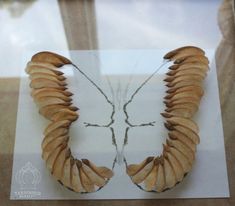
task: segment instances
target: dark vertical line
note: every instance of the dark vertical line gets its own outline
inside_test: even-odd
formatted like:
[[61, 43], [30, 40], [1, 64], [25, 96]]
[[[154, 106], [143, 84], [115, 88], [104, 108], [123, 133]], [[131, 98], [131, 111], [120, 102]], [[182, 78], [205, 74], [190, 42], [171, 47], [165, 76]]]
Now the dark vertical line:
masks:
[[123, 161], [125, 162], [124, 150], [126, 145], [128, 144], [128, 132], [130, 128], [131, 127], [127, 127], [125, 130], [125, 136], [122, 147], [121, 153], [123, 157]]
[[125, 131], [125, 136], [124, 140], [123, 145], [124, 146], [128, 144], [128, 134], [130, 127], [127, 127]]

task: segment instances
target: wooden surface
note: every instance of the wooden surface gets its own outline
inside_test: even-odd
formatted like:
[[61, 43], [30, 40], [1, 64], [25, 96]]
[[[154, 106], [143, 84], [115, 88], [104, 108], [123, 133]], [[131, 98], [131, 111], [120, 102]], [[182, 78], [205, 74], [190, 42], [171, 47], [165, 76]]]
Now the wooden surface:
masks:
[[[227, 163], [230, 189], [230, 193], [231, 197], [226, 199], [205, 199], [151, 200], [132, 200], [124, 201], [120, 200], [110, 201], [28, 201], [9, 201], [11, 180], [12, 164], [14, 144], [16, 119], [18, 102], [19, 78], [1, 78], [0, 81], [0, 142], [0, 205], [5, 206], [18, 205], [23, 206], [36, 205], [55, 205], [66, 206], [70, 204], [82, 205], [114, 205], [150, 205], [156, 204], [159, 205], [191, 205], [216, 206], [235, 205], [235, 132], [235, 83], [235, 36], [230, 33], [235, 30], [234, 19], [229, 8], [222, 6], [220, 12], [219, 19], [221, 20], [220, 24], [220, 28], [226, 30], [226, 32], [222, 32], [224, 37], [217, 50], [216, 57], [221, 105], [225, 142]], [[93, 32], [95, 31], [94, 13], [94, 8], [87, 3], [88, 1], [70, 1], [73, 3], [67, 4], [65, 0], [60, 0], [60, 6], [67, 38], [70, 49], [97, 49], [97, 41]], [[85, 8], [90, 12], [89, 16], [82, 12]], [[228, 7], [229, 0], [224, 2]], [[91, 24], [87, 24], [87, 21], [91, 21]]]

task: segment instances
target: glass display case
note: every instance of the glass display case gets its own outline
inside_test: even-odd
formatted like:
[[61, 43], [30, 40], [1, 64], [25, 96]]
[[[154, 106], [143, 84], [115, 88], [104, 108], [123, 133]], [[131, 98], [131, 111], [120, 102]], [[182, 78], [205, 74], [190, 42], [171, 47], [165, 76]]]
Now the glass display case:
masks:
[[[234, 86], [235, 72], [235, 22], [234, 1], [230, 0], [218, 1], [152, 0], [120, 1], [98, 0], [91, 1], [79, 0], [68, 1], [64, 0], [26, 0], [22, 1], [12, 0], [2, 0], [0, 4], [0, 22], [1, 28], [0, 37], [0, 92], [1, 96], [0, 113], [0, 205], [59, 205], [80, 204], [84, 205], [157, 204], [162, 205], [171, 204], [180, 205], [184, 204], [235, 205], [234, 183], [235, 179], [234, 167], [235, 155], [234, 125], [235, 115], [233, 111], [235, 98]], [[163, 99], [165, 94], [164, 78], [168, 68], [172, 63], [163, 61], [163, 56], [168, 52], [177, 48], [191, 45], [203, 49], [210, 63], [204, 86], [204, 96], [194, 119], [199, 125], [201, 141], [197, 149], [196, 161], [191, 172], [186, 176], [184, 181], [171, 189], [160, 193], [143, 191], [144, 186], [135, 183], [128, 175], [128, 165], [140, 162], [149, 156], [160, 154], [167, 133], [164, 127], [164, 119], [159, 115], [164, 109]], [[78, 156], [94, 160], [99, 165], [105, 165], [111, 169], [114, 175], [104, 187], [90, 194], [78, 194], [65, 188], [51, 177], [41, 157], [42, 133], [48, 122], [40, 116], [34, 102], [30, 96], [30, 80], [25, 69], [32, 56], [40, 51], [50, 51], [64, 56], [73, 62], [61, 69], [66, 78], [67, 87], [74, 93], [73, 100], [75, 106], [79, 107], [79, 123], [71, 126], [71, 150]]]

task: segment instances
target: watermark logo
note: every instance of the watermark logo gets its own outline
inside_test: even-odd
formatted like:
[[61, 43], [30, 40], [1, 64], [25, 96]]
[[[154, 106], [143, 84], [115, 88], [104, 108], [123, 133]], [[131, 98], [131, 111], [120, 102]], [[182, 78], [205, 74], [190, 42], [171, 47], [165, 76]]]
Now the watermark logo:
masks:
[[37, 185], [40, 183], [41, 179], [41, 175], [38, 169], [36, 167], [35, 168], [31, 162], [27, 162], [16, 174], [15, 177], [16, 181], [19, 185], [20, 187], [20, 191], [15, 192], [15, 194], [18, 198], [22, 198], [27, 199], [34, 198], [38, 196], [41, 196], [41, 192], [39, 191], [37, 191]]

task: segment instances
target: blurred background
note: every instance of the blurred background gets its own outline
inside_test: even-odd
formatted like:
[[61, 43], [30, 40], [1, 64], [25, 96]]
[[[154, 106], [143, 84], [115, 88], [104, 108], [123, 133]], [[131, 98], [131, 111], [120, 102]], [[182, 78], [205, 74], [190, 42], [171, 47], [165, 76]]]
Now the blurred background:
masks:
[[205, 1], [201, 0], [197, 1], [193, 0], [148, 0], [144, 1], [138, 0], [121, 0], [117, 1], [101, 0], [97, 0], [93, 1], [89, 0], [73, 0], [69, 1], [63, 0], [23, 0], [19, 1], [13, 0], [2, 0], [0, 3], [0, 23], [1, 27], [0, 38], [0, 43], [1, 47], [0, 52], [1, 59], [5, 59], [0, 64], [5, 69], [1, 69], [1, 76], [19, 76], [19, 71], [18, 66], [23, 53], [28, 51], [57, 50], [69, 50], [112, 49], [154, 49], [165, 48], [170, 49], [185, 45], [196, 45], [205, 49], [214, 48], [220, 43], [221, 36], [217, 22], [217, 15], [221, 0]]

